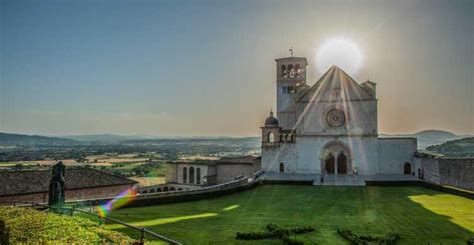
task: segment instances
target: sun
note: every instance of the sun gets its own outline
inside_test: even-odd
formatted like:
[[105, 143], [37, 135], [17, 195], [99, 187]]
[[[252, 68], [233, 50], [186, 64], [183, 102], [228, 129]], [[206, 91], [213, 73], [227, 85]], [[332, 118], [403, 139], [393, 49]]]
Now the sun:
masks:
[[362, 53], [360, 49], [356, 43], [349, 39], [345, 38], [333, 38], [327, 40], [320, 45], [316, 50], [316, 62], [317, 68], [321, 74], [325, 72], [332, 66], [337, 65], [348, 73], [352, 75], [356, 74], [356, 73], [362, 64], [363, 58]]

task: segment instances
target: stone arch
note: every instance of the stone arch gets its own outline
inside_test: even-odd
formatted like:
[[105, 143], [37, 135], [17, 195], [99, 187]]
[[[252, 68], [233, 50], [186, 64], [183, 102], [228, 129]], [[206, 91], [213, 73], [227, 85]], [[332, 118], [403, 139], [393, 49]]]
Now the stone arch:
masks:
[[274, 143], [275, 141], [275, 134], [272, 132], [271, 131], [268, 135], [267, 141], [271, 143]]
[[289, 64], [287, 70], [288, 68], [289, 77], [291, 78], [295, 76], [295, 71], [294, 66], [293, 64]]
[[162, 192], [161, 188], [157, 188], [157, 192]]
[[297, 65], [296, 63], [295, 68], [296, 77], [300, 77], [301, 71], [300, 65], [298, 63]]
[[281, 68], [282, 77], [286, 78], [288, 76], [288, 72], [285, 65], [282, 65]]
[[156, 190], [152, 189], [148, 192], [151, 193], [155, 193], [155, 191]]
[[164, 187], [163, 190], [164, 192], [168, 192], [169, 188], [168, 190], [168, 187]]
[[149, 191], [145, 190], [141, 193], [144, 194], [148, 194], [148, 192]]
[[194, 182], [194, 167], [190, 167], [189, 170], [189, 183], [193, 184]]
[[187, 168], [185, 167], [184, 166], [182, 174], [183, 182], [183, 183], [187, 183]]
[[196, 168], [196, 184], [201, 184], [201, 170], [200, 168]]
[[404, 165], [404, 174], [407, 175], [411, 175], [411, 164], [408, 162], [407, 161]]
[[175, 187], [171, 187], [170, 190], [171, 191], [176, 191]]
[[178, 188], [178, 191], [182, 191], [183, 189], [182, 188]]
[[331, 174], [346, 174], [352, 172], [352, 156], [350, 148], [344, 143], [340, 141], [335, 140], [327, 143], [321, 150], [320, 156], [321, 166], [321, 172]]

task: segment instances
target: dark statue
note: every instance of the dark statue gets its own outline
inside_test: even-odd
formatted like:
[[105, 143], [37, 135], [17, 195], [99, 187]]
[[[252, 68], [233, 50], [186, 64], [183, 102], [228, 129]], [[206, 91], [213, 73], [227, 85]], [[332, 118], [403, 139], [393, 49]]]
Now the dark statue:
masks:
[[60, 161], [52, 167], [52, 173], [53, 175], [50, 181], [49, 190], [49, 200], [48, 205], [51, 206], [59, 207], [64, 205], [65, 199], [65, 181], [64, 177], [65, 171], [65, 165], [61, 162], [63, 161]]

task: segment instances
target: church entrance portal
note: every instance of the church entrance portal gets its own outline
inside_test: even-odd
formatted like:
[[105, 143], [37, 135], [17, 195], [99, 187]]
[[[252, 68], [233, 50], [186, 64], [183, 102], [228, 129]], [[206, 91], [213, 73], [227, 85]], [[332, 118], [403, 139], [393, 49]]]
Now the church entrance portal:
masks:
[[327, 144], [322, 148], [321, 155], [321, 172], [328, 174], [346, 174], [351, 172], [352, 170], [351, 155], [350, 148], [342, 142], [338, 141], [332, 141]]
[[340, 154], [337, 159], [337, 170], [338, 174], [347, 174], [347, 159], [344, 153], [340, 153]]
[[334, 174], [335, 172], [335, 160], [333, 156], [331, 155], [333, 154], [329, 154], [326, 159], [325, 164], [325, 168], [327, 173], [330, 174]]

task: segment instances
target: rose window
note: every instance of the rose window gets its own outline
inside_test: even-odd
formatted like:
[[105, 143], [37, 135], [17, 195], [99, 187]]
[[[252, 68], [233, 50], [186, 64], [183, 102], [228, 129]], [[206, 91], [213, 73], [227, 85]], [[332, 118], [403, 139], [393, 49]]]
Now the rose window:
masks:
[[339, 127], [343, 125], [345, 121], [345, 117], [344, 112], [340, 111], [342, 110], [333, 109], [329, 111], [326, 116], [326, 121], [329, 126], [334, 127]]

